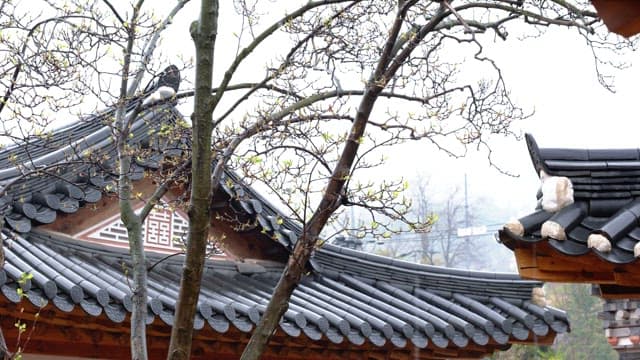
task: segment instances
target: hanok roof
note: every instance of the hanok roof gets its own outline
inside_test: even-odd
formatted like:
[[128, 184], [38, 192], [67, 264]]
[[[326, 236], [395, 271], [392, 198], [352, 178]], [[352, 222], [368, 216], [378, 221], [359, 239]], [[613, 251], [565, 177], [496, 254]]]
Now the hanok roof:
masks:
[[[33, 225], [50, 224], [55, 222], [58, 215], [76, 213], [83, 205], [97, 203], [106, 194], [114, 194], [117, 182], [117, 171], [115, 167], [116, 151], [112, 136], [112, 129], [107, 121], [113, 116], [114, 110], [107, 110], [45, 136], [35, 137], [23, 143], [3, 150], [0, 154], [0, 213], [9, 227], [19, 233], [28, 233]], [[161, 168], [163, 158], [186, 153], [191, 149], [188, 140], [175, 134], [162, 135], [163, 124], [175, 124], [183, 117], [172, 105], [162, 105], [143, 112], [131, 127], [130, 143], [138, 146], [139, 156], [134, 157], [130, 170], [130, 176], [133, 181], [145, 179], [145, 171], [154, 171]], [[248, 186], [233, 171], [226, 171], [219, 185], [223, 191], [220, 196], [235, 213], [240, 213], [256, 221], [264, 233], [277, 240], [283, 248], [291, 249], [301, 231], [300, 226], [286, 217], [281, 216], [277, 210], [258, 193]], [[137, 102], [133, 102], [127, 109], [132, 110]], [[273, 248], [274, 253], [283, 252]]]
[[[274, 358], [335, 358], [350, 354], [374, 357], [392, 353], [399, 358], [479, 357], [519, 342], [549, 343], [559, 333], [569, 330], [565, 312], [532, 302], [532, 295], [542, 284], [536, 281], [521, 280], [517, 275], [475, 272], [412, 264], [326, 244], [316, 251], [309, 265], [309, 273], [296, 291], [267, 354]], [[77, 123], [52, 135], [4, 151], [0, 158], [12, 158], [0, 172], [0, 181], [5, 190], [4, 202], [6, 264], [0, 272], [2, 303], [21, 301], [17, 291], [25, 271], [34, 275], [23, 287], [28, 297], [16, 306], [0, 306], [0, 315], [7, 339], [12, 339], [14, 317], [31, 317], [40, 305], [47, 304], [40, 313], [35, 333], [30, 336], [31, 352], [51, 351], [51, 342], [67, 342], [73, 339], [75, 345], [56, 348], [59, 353], [89, 356], [127, 351], [128, 317], [131, 296], [125, 275], [130, 264], [129, 255], [119, 249], [81, 242], [39, 224], [60, 222], [80, 211], [83, 205], [97, 201], [114, 186], [112, 141], [109, 128], [100, 121], [110, 114], [106, 112], [90, 121]], [[282, 262], [208, 260], [196, 320], [195, 357], [219, 356], [237, 357], [266, 306], [282, 268]], [[242, 236], [269, 243], [276, 253], [290, 249], [301, 231], [300, 226], [280, 213], [232, 172], [227, 172], [222, 182], [223, 195], [215, 205], [216, 211], [229, 211], [256, 224], [254, 230], [243, 230]], [[149, 253], [149, 350], [162, 356], [168, 344], [166, 327], [173, 323], [182, 257], [161, 260], [162, 256]], [[157, 134], [162, 124], [181, 117], [174, 107], [166, 105], [148, 111], [134, 124], [132, 141], [149, 154], [136, 158], [131, 170], [135, 179], [143, 179], [146, 171], [158, 168], [162, 157], [154, 154], [186, 151], [189, 147], [174, 139], [170, 141]], [[28, 171], [54, 165], [55, 175], [39, 172], [23, 177]], [[79, 161], [86, 156], [96, 156], [100, 163]], [[19, 311], [26, 301], [34, 305], [31, 311]]]
[[[116, 151], [112, 136], [112, 130], [108, 122], [115, 111], [111, 109], [77, 122], [55, 132], [28, 139], [24, 143], [4, 149], [0, 158], [0, 210], [9, 226], [16, 231], [22, 233], [29, 232], [33, 224], [45, 224], [55, 222], [57, 214], [74, 213], [84, 204], [98, 202], [105, 191], [113, 193], [116, 188], [117, 177], [115, 170]], [[172, 105], [164, 105], [147, 110], [132, 124], [130, 142], [140, 146], [141, 155], [135, 158], [130, 170], [130, 175], [133, 181], [144, 179], [144, 169], [158, 169], [161, 158], [181, 153], [186, 150], [187, 146], [162, 137], [158, 134], [163, 123], [172, 123], [182, 117]], [[133, 103], [128, 109], [133, 109], [137, 103]]]
[[[551, 307], [540, 307], [530, 301], [533, 288], [542, 285], [535, 281], [523, 281], [513, 274], [482, 273], [411, 264], [329, 245], [315, 252], [312, 271], [295, 291], [279, 330], [289, 336], [324, 343], [329, 349], [365, 351], [366, 343], [375, 345], [373, 352], [406, 352], [408, 357], [428, 358], [432, 356], [478, 356], [509, 347], [512, 342], [549, 342], [555, 334], [569, 330], [565, 313]], [[131, 266], [129, 255], [122, 250], [75, 241], [63, 235], [35, 230], [28, 234], [5, 236], [6, 263], [0, 274], [1, 292], [8, 301], [18, 303], [21, 299], [17, 291], [23, 273], [31, 273], [34, 277], [23, 286], [29, 302], [54, 313], [85, 314], [83, 327], [91, 328], [90, 323], [124, 323], [131, 308], [131, 294], [124, 272]], [[283, 265], [272, 261], [238, 262], [218, 260], [207, 262], [195, 327], [211, 338], [219, 334], [251, 332], [265, 308]], [[149, 324], [172, 324], [178, 289], [182, 257], [161, 261], [161, 255], [150, 254], [149, 286]], [[59, 321], [56, 316], [41, 315], [37, 322], [54, 326]], [[10, 306], [2, 306], [0, 317], [14, 316]], [[36, 336], [31, 341], [34, 345], [47, 340]]]
[[[542, 171], [552, 176], [567, 177], [573, 185], [574, 203], [554, 213], [539, 209], [518, 220], [524, 229], [523, 234], [517, 234], [506, 228], [499, 232], [503, 243], [516, 252], [521, 275], [542, 280], [573, 281], [634, 286], [639, 286], [634, 247], [640, 239], [640, 229], [638, 221], [640, 214], [640, 149], [581, 149], [539, 148], [533, 137], [527, 134], [526, 140], [534, 167], [538, 174]], [[588, 238], [594, 234], [604, 236], [611, 244], [611, 251], [602, 251], [589, 246]], [[560, 226], [563, 236], [543, 236], [541, 230], [545, 224], [554, 223]]]

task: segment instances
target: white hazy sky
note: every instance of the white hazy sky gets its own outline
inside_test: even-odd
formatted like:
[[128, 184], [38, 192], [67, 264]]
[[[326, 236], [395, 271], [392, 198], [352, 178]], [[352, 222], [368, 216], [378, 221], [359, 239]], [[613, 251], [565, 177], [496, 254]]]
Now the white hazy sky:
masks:
[[[591, 148], [616, 147], [638, 147], [638, 90], [637, 83], [640, 78], [640, 54], [634, 53], [624, 58], [631, 64], [629, 69], [614, 72], [617, 91], [614, 95], [598, 84], [592, 54], [582, 38], [573, 31], [565, 29], [554, 29], [537, 38], [531, 38], [521, 41], [513, 33], [508, 40], [485, 43], [485, 53], [491, 54], [501, 68], [513, 98], [519, 106], [535, 112], [531, 118], [514, 125], [515, 131], [532, 133], [542, 147], [587, 147]], [[472, 154], [465, 160], [454, 160], [432, 148], [410, 145], [392, 154], [386, 172], [411, 177], [418, 175], [428, 176], [432, 185], [437, 188], [462, 187], [465, 172], [469, 180], [469, 192], [471, 196], [495, 199], [496, 203], [507, 203], [522, 213], [534, 208], [538, 181], [531, 165], [524, 141], [519, 142], [513, 139], [498, 140], [493, 143], [494, 161], [507, 172], [520, 175], [516, 178], [503, 175], [487, 165], [486, 154]], [[192, 0], [175, 18], [163, 37], [160, 49], [168, 60], [179, 54], [188, 59], [194, 55], [192, 42], [188, 32], [189, 24], [197, 18], [200, 1]], [[236, 52], [235, 35], [239, 30], [238, 18], [234, 14], [230, 1], [222, 1], [220, 15], [215, 68], [218, 80], [229, 64], [231, 56], [219, 56], [227, 52], [232, 55]], [[240, 68], [233, 81], [253, 80], [264, 73], [264, 57], [283, 50], [273, 41], [257, 53], [258, 63]], [[278, 2], [270, 1], [271, 11], [261, 18], [266, 23], [285, 14], [285, 7], [293, 7], [297, 1]], [[154, 8], [158, 16], [167, 13], [174, 2], [149, 1], [144, 5]], [[190, 114], [190, 109], [184, 108], [185, 114]]]
[[[637, 82], [640, 77], [640, 54], [632, 53], [625, 57], [631, 67], [614, 73], [617, 92], [612, 94], [598, 84], [593, 57], [584, 40], [573, 31], [556, 28], [539, 37], [519, 41], [513, 34], [508, 40], [487, 44], [485, 49], [498, 63], [514, 99], [519, 106], [535, 112], [530, 119], [514, 124], [515, 131], [532, 133], [541, 147], [637, 148], [638, 144], [638, 91]], [[534, 209], [538, 180], [530, 161], [524, 141], [505, 139], [493, 143], [494, 160], [504, 170], [520, 176], [509, 177], [488, 166], [485, 154], [473, 154], [464, 160], [454, 160], [429, 148], [413, 145], [406, 147], [392, 158], [387, 171], [412, 177], [420, 174], [430, 176], [430, 183], [437, 188], [463, 187], [464, 173], [468, 174], [470, 197], [488, 198], [516, 209], [518, 216]], [[197, 17], [199, 1], [192, 1], [175, 20], [164, 39], [164, 51], [178, 51], [188, 58], [194, 51], [187, 29], [190, 22]], [[235, 53], [231, 31], [227, 30], [235, 21], [227, 2], [222, 2], [218, 51], [226, 47]], [[216, 57], [218, 74], [228, 65]], [[272, 16], [282, 4], [273, 3]], [[276, 44], [268, 49], [273, 52], [277, 49]], [[257, 71], [263, 71], [263, 65]]]
[[[520, 41], [513, 39], [488, 46], [488, 53], [494, 53], [515, 102], [523, 108], [534, 111], [531, 118], [514, 124], [514, 130], [533, 134], [540, 147], [609, 148], [638, 148], [640, 127], [638, 120], [638, 109], [640, 105], [637, 82], [640, 77], [640, 53], [631, 53], [624, 57], [631, 67], [611, 73], [615, 76], [616, 93], [609, 92], [598, 83], [592, 54], [582, 39], [569, 31], [562, 29], [550, 31], [539, 38]], [[517, 216], [530, 212], [535, 206], [535, 196], [538, 186], [538, 179], [530, 160], [524, 140], [499, 139], [493, 143], [493, 159], [504, 170], [519, 177], [505, 176], [487, 165], [486, 154], [472, 154], [466, 159], [454, 160], [441, 154], [427, 153], [436, 161], [424, 163], [421, 169], [431, 174], [431, 183], [437, 186], [454, 186], [463, 187], [465, 172], [468, 176], [470, 197], [494, 199], [497, 204], [506, 204], [514, 208]]]

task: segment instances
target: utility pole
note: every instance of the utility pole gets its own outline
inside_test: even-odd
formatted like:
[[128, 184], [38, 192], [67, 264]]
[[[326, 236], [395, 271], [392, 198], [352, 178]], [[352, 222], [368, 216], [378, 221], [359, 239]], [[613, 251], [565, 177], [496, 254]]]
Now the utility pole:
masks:
[[465, 226], [466, 228], [470, 227], [469, 205], [468, 202], [468, 190], [467, 175], [465, 172], [464, 177], [464, 196], [465, 216]]

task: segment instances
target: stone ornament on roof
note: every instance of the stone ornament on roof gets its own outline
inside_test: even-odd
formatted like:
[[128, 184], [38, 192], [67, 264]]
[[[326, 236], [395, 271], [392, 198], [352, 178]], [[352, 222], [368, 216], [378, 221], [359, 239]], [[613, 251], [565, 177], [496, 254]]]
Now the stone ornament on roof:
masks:
[[[573, 188], [574, 200], [569, 199], [559, 208], [553, 206], [539, 209], [526, 216], [505, 225], [506, 236], [518, 243], [544, 241], [560, 252], [572, 256], [584, 255], [593, 249], [594, 253], [607, 261], [615, 263], [631, 263], [640, 255], [640, 229], [637, 224], [640, 217], [640, 158], [639, 149], [605, 149], [599, 150], [550, 148], [541, 150], [531, 135], [527, 135], [527, 142], [534, 166], [541, 176], [545, 189], [545, 178], [561, 179], [563, 189]], [[541, 202], [545, 204], [545, 195], [541, 194]]]
[[144, 99], [142, 106], [158, 103], [175, 97], [179, 89], [181, 78], [179, 69], [174, 65], [170, 65], [146, 86], [143, 92]]
[[542, 195], [540, 201], [540, 206], [543, 210], [554, 213], [559, 211], [574, 202], [573, 184], [569, 178], [562, 176], [553, 176], [549, 175], [542, 170], [540, 172], [541, 186], [540, 190]]

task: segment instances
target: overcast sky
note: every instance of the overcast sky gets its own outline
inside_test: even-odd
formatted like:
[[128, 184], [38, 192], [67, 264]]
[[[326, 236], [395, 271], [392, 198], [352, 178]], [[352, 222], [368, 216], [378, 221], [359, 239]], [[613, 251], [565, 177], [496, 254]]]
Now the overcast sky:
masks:
[[[637, 82], [640, 77], [640, 55], [634, 52], [625, 58], [631, 65], [630, 69], [614, 72], [617, 93], [610, 93], [598, 83], [591, 51], [574, 31], [556, 28], [537, 38], [520, 41], [514, 34], [505, 42], [499, 40], [486, 45], [485, 50], [497, 60], [514, 100], [522, 107], [535, 113], [530, 119], [514, 124], [515, 131], [532, 133], [541, 147], [586, 147], [591, 148], [638, 147]], [[454, 160], [427, 147], [411, 145], [401, 150], [389, 165], [388, 171], [398, 174], [403, 173], [410, 177], [420, 174], [429, 176], [434, 187], [442, 188], [463, 187], [464, 173], [468, 174], [470, 197], [487, 198], [514, 208], [519, 216], [534, 209], [538, 180], [529, 158], [524, 141], [506, 139], [493, 143], [494, 159], [501, 168], [520, 177], [507, 177], [488, 165], [485, 154], [472, 155], [467, 160]], [[180, 14], [165, 36], [164, 51], [178, 51], [188, 58], [193, 52], [193, 47], [187, 31], [189, 22], [196, 18], [199, 2], [193, 0]], [[219, 33], [218, 48], [235, 52], [229, 30]], [[220, 28], [224, 30], [235, 23], [228, 8], [221, 6]], [[217, 57], [216, 68], [219, 75], [227, 65]], [[273, 44], [268, 51], [276, 51], [278, 44]], [[274, 3], [274, 15], [281, 4]]]
[[[638, 117], [639, 96], [637, 82], [640, 77], [640, 53], [631, 53], [624, 58], [631, 65], [628, 69], [612, 72], [616, 77], [615, 81], [616, 93], [611, 93], [598, 83], [592, 54], [582, 39], [575, 36], [572, 32], [563, 29], [550, 31], [540, 38], [521, 41], [514, 39], [489, 45], [486, 52], [494, 53], [514, 100], [522, 107], [534, 112], [531, 118], [514, 124], [514, 130], [533, 134], [540, 147], [609, 148], [637, 148], [640, 125]], [[470, 196], [494, 199], [498, 203], [504, 203], [516, 208], [519, 216], [529, 212], [535, 207], [535, 197], [538, 185], [538, 179], [530, 160], [524, 140], [499, 139], [493, 143], [494, 161], [504, 170], [519, 176], [515, 178], [504, 175], [487, 165], [486, 154], [475, 154], [464, 160], [452, 160], [441, 154], [435, 155], [442, 163], [435, 167], [425, 162], [423, 169], [431, 175], [432, 183], [438, 185], [455, 184], [462, 188], [464, 173], [468, 174]]]
[[[582, 38], [572, 30], [554, 29], [541, 36], [520, 41], [514, 31], [506, 42], [500, 40], [484, 42], [486, 53], [492, 55], [502, 70], [506, 83], [518, 105], [534, 113], [530, 119], [513, 124], [514, 131], [532, 133], [542, 147], [587, 147], [591, 148], [638, 147], [637, 83], [640, 78], [640, 55], [636, 52], [626, 57], [632, 67], [614, 73], [617, 92], [613, 95], [598, 84], [592, 54]], [[534, 208], [538, 180], [531, 164], [524, 142], [513, 139], [497, 139], [493, 142], [494, 160], [503, 170], [520, 176], [516, 178], [506, 176], [488, 165], [485, 154], [470, 154], [468, 159], [455, 161], [429, 147], [412, 145], [403, 148], [392, 154], [386, 173], [403, 174], [411, 178], [418, 175], [429, 176], [432, 185], [436, 188], [448, 189], [463, 186], [465, 172], [468, 176], [470, 196], [476, 198], [490, 198], [518, 209], [518, 216]], [[189, 24], [198, 17], [199, 1], [193, 0], [180, 12], [166, 32], [160, 48], [167, 59], [180, 55], [188, 59], [194, 55], [193, 44], [188, 32]], [[234, 36], [239, 30], [239, 23], [231, 7], [231, 1], [225, 1], [221, 4], [215, 68], [218, 81], [231, 60], [232, 56], [237, 49]], [[262, 58], [286, 50], [279, 47], [276, 40], [257, 50], [258, 64], [241, 67], [235, 76], [233, 82], [252, 80], [264, 74], [265, 65]], [[280, 17], [285, 11], [282, 7], [291, 6], [296, 2], [269, 2], [272, 11], [261, 18], [268, 24], [274, 16]], [[156, 6], [158, 16], [169, 11], [168, 3], [147, 1], [146, 6]], [[183, 106], [182, 111], [188, 115], [192, 109]]]

